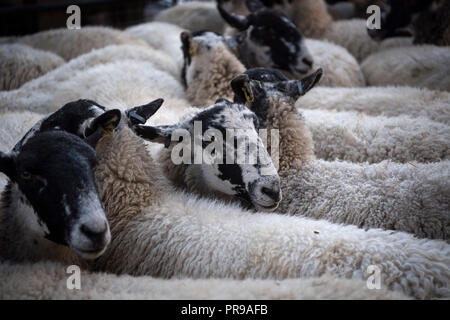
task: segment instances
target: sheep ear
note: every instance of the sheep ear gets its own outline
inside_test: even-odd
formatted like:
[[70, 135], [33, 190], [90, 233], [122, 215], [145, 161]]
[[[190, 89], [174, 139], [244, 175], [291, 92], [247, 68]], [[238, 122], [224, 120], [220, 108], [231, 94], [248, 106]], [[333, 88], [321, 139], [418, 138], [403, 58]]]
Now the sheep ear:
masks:
[[15, 169], [15, 157], [9, 153], [4, 153], [0, 151], [0, 172], [4, 173], [6, 175], [11, 179], [13, 179], [15, 175], [16, 170]]
[[153, 142], [162, 143], [167, 149], [171, 143], [171, 139], [173, 131], [178, 127], [173, 125], [159, 126], [151, 126], [137, 125], [132, 128], [137, 135], [142, 138]]
[[119, 124], [121, 117], [121, 112], [117, 109], [112, 109], [114, 110], [109, 110], [105, 112], [93, 120], [89, 127], [86, 128], [85, 135], [87, 137], [98, 130], [100, 128], [106, 133], [111, 134]]
[[250, 85], [250, 80], [247, 74], [242, 74], [237, 76], [231, 80], [231, 87], [235, 95], [234, 100], [235, 102], [240, 103], [248, 103], [250, 104], [254, 102], [254, 94], [252, 89]]
[[322, 69], [320, 68], [310, 75], [300, 80], [281, 81], [277, 84], [277, 88], [285, 94], [295, 99], [305, 94], [316, 85], [321, 78], [323, 73]]
[[191, 33], [187, 31], [185, 31], [180, 34], [180, 38], [182, 43], [182, 47], [183, 53], [185, 57], [192, 57], [196, 55], [198, 50], [198, 44], [193, 41], [193, 37]]
[[259, 10], [264, 8], [265, 7], [263, 3], [259, 0], [246, 0], [246, 5], [250, 12], [255, 12]]
[[119, 125], [121, 117], [121, 112], [117, 109], [112, 109], [114, 110], [109, 110], [105, 112], [93, 120], [89, 126], [85, 130], [85, 141], [94, 148], [95, 148], [97, 144], [101, 137], [105, 134], [113, 134], [116, 127]]
[[303, 95], [305, 94], [315, 86], [320, 80], [323, 74], [323, 72], [322, 68], [320, 68], [310, 75], [298, 81], [302, 82], [301, 83], [302, 91], [300, 94]]
[[128, 122], [131, 126], [139, 124], [145, 124], [147, 120], [159, 110], [164, 101], [163, 99], [157, 99], [147, 104], [131, 108], [126, 110], [125, 113], [128, 119]]
[[248, 17], [243, 16], [228, 12], [222, 6], [221, 1], [219, 1], [217, 5], [217, 8], [222, 17], [228, 24], [237, 29], [241, 31], [242, 31], [246, 30], [249, 26], [250, 25]]

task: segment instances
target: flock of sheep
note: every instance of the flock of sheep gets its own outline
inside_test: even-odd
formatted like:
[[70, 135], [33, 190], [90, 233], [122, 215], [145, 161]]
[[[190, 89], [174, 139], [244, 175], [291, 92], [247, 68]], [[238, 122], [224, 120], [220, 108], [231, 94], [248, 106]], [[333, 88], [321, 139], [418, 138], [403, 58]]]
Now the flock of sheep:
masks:
[[[364, 299], [450, 298], [450, 47], [450, 31], [444, 31], [438, 42], [424, 31], [415, 37], [394, 37], [375, 42], [367, 31], [365, 19], [337, 20], [339, 6], [328, 7], [323, 0], [265, 1], [222, 0], [215, 2], [187, 2], [158, 13], [154, 20], [119, 31], [108, 27], [83, 27], [79, 30], [57, 29], [22, 37], [0, 38], [0, 173], [0, 188], [3, 192], [0, 213], [0, 298], [96, 298], [331, 299], [353, 298]], [[258, 129], [279, 130], [279, 168], [270, 177], [262, 177], [258, 166], [175, 164], [171, 161], [173, 131], [181, 128], [193, 134], [193, 123], [201, 121], [205, 129], [246, 129], [255, 134]], [[82, 290], [66, 290], [66, 267], [74, 264], [82, 267]], [[381, 269], [381, 289], [369, 291], [366, 281], [371, 265]], [[428, 10], [446, 11], [447, 2], [434, 0]], [[35, 178], [32, 170], [21, 171], [24, 164], [31, 163], [43, 173]], [[269, 160], [270, 143], [257, 139], [258, 145]], [[266, 167], [275, 167], [270, 159]]]

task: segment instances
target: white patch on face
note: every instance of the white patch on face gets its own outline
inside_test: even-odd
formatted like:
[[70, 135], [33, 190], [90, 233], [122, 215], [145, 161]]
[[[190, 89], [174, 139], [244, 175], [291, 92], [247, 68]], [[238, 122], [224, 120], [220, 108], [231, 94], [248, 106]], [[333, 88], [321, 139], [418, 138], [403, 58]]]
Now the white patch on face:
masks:
[[264, 46], [253, 41], [250, 36], [253, 29], [253, 26], [252, 26], [248, 28], [246, 37], [246, 41], [247, 49], [249, 53], [252, 57], [250, 58], [255, 61], [253, 62], [257, 65], [261, 67], [268, 67], [273, 65], [273, 62], [270, 55], [271, 49], [269, 46]]
[[294, 66], [294, 67], [298, 73], [299, 72], [301, 76], [304, 76], [304, 73], [307, 73], [311, 68], [312, 67], [308, 65], [303, 62], [303, 61], [306, 57], [306, 59], [313, 62], [313, 58], [305, 44], [305, 41], [302, 40], [300, 46], [300, 50], [301, 54], [297, 57], [296, 66]]
[[[70, 238], [68, 241], [70, 247], [84, 258], [94, 258], [99, 256], [103, 253], [110, 241], [111, 237], [108, 223], [104, 211], [97, 194], [93, 191], [87, 193], [81, 192], [78, 198], [79, 218], [73, 226], [70, 234]], [[105, 245], [99, 252], [88, 252], [92, 251], [96, 244], [92, 243], [92, 241], [80, 230], [83, 225], [93, 232], [102, 233], [100, 232], [105, 232]]]
[[209, 188], [228, 195], [235, 195], [236, 193], [234, 190], [235, 185], [228, 180], [224, 180], [218, 177], [222, 174], [219, 170], [217, 165], [201, 165], [201, 171], [203, 180], [206, 185]]
[[[26, 197], [19, 189], [17, 184], [13, 184], [11, 191], [11, 210], [15, 213], [16, 217], [27, 230], [29, 232], [35, 236], [42, 237], [42, 238], [50, 234], [50, 232], [47, 226], [40, 218], [26, 198]], [[26, 201], [22, 201], [23, 198]]]

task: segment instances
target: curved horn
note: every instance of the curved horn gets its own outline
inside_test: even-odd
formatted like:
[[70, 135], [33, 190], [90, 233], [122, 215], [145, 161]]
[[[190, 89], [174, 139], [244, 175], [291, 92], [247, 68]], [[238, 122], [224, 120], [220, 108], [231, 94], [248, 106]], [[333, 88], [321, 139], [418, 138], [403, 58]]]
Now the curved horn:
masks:
[[226, 11], [222, 6], [221, 1], [219, 1], [217, 5], [217, 8], [222, 17], [227, 23], [241, 31], [242, 31], [246, 30], [249, 26], [249, 21], [248, 17], [242, 16]]

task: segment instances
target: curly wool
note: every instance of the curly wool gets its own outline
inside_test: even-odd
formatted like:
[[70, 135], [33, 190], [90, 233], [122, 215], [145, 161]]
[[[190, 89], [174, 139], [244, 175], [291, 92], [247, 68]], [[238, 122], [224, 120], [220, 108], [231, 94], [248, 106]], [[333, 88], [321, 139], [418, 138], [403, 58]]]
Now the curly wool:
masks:
[[0, 70], [2, 70], [0, 76], [0, 90], [12, 90], [20, 87], [25, 83], [33, 79], [37, 78], [58, 67], [65, 63], [64, 59], [53, 53], [35, 49], [25, 45], [15, 44], [5, 44], [0, 46]]
[[216, 7], [216, 3], [212, 2], [190, 1], [191, 2], [180, 3], [174, 6], [160, 12], [155, 16], [154, 21], [163, 22], [174, 24], [191, 31], [208, 30], [218, 33], [223, 33], [225, 28], [225, 22], [220, 15]]
[[145, 41], [150, 47], [163, 52], [172, 59], [176, 66], [176, 73], [175, 77], [179, 79], [183, 62], [183, 55], [180, 49], [180, 35], [185, 29], [173, 24], [162, 22], [151, 22], [147, 23], [144, 23], [132, 26], [124, 30], [124, 32], [131, 35], [139, 38]]
[[450, 126], [450, 93], [443, 91], [435, 91], [422, 88], [400, 87], [389, 86], [390, 87], [347, 88], [333, 88], [319, 87], [315, 88], [296, 101], [296, 107], [303, 109], [317, 109], [343, 111], [354, 111], [361, 112], [367, 115], [378, 116], [395, 117], [405, 115], [416, 118], [424, 117]]
[[80, 98], [93, 100], [102, 105], [124, 110], [132, 106], [142, 105], [164, 96], [167, 105], [171, 106], [173, 113], [169, 112], [165, 116], [171, 118], [176, 111], [186, 107], [185, 93], [181, 83], [168, 73], [157, 69], [151, 61], [144, 61], [145, 57], [143, 61], [132, 59], [119, 59], [103, 64], [98, 64], [86, 70], [81, 70], [70, 73], [68, 79], [65, 67], [59, 68], [27, 84], [27, 86], [17, 90], [5, 92], [0, 92], [0, 112], [27, 110], [42, 113], [53, 112], [66, 103]]
[[423, 87], [434, 90], [450, 91], [450, 77], [448, 76], [450, 72], [450, 47], [439, 47], [431, 45], [423, 45], [421, 46], [414, 46], [395, 48], [376, 53], [368, 57], [362, 62], [361, 67], [367, 81], [368, 85], [376, 86], [397, 85], [403, 85], [415, 87]]
[[310, 39], [305, 39], [305, 43], [314, 59], [314, 66], [312, 71], [322, 67], [324, 76], [321, 80], [321, 85], [328, 87], [361, 87], [365, 86], [365, 80], [360, 67], [358, 63], [355, 59], [345, 48], [326, 41]]
[[320, 159], [329, 160], [344, 160], [354, 162], [363, 162], [376, 163], [388, 159], [396, 162], [407, 163], [412, 161], [425, 162], [437, 162], [443, 160], [450, 160], [450, 126], [422, 117], [414, 118], [404, 115], [396, 117], [368, 116], [363, 113], [321, 110], [308, 110], [302, 109], [301, 111], [305, 117], [307, 125], [313, 135], [315, 155]]
[[193, 72], [194, 76], [186, 91], [189, 100], [195, 105], [201, 107], [206, 107], [212, 104], [219, 98], [226, 98], [230, 99], [234, 96], [230, 86], [231, 80], [236, 76], [242, 73], [246, 70], [242, 63], [227, 49], [223, 43], [219, 43], [218, 45], [210, 49], [213, 51], [198, 57], [194, 57], [195, 61], [195, 66]]
[[99, 160], [95, 175], [100, 195], [110, 222], [113, 240], [103, 256], [95, 261], [95, 269], [110, 272], [163, 277], [222, 278], [244, 279], [249, 278], [277, 279], [313, 277], [329, 274], [345, 278], [363, 279], [368, 266], [375, 264], [382, 270], [382, 286], [419, 298], [441, 298], [450, 297], [450, 275], [447, 267], [450, 263], [450, 246], [443, 241], [416, 239], [410, 234], [373, 229], [365, 231], [354, 226], [343, 226], [305, 218], [243, 211], [239, 206], [205, 199], [174, 191], [144, 148], [144, 142], [132, 134], [129, 129], [123, 128], [119, 133], [107, 136], [100, 140], [96, 150]]
[[7, 263], [0, 265], [0, 276], [2, 287], [0, 294], [0, 299], [4, 300], [15, 299], [147, 299], [184, 299], [189, 300], [198, 299], [203, 300], [214, 299], [336, 299], [409, 299], [406, 295], [383, 288], [377, 290], [368, 290], [365, 281], [344, 279], [328, 276], [305, 279], [270, 280], [192, 279], [175, 279], [167, 280], [154, 278], [146, 276], [134, 277], [127, 275], [117, 275], [102, 273], [81, 272], [81, 288], [76, 290], [67, 290], [67, 265], [48, 262], [42, 262], [33, 264], [15, 264]]
[[147, 46], [143, 40], [118, 30], [107, 27], [102, 27], [96, 26], [94, 27], [88, 26], [78, 30], [73, 30], [65, 28], [49, 30], [26, 36], [15, 38], [10, 41], [27, 45], [34, 48], [53, 52], [68, 61], [83, 54], [87, 53], [95, 49], [103, 48], [109, 45], [130, 44]]
[[[351, 224], [366, 228], [380, 228], [408, 232], [420, 237], [449, 240], [450, 236], [450, 161], [426, 164], [399, 164], [386, 161], [376, 164], [354, 164], [336, 161], [332, 162], [324, 162], [320, 160], [311, 161], [311, 155], [304, 153], [305, 143], [310, 144], [311, 140], [304, 125], [293, 124], [288, 121], [300, 114], [295, 107], [288, 108], [294, 104], [286, 98], [274, 96], [269, 98], [267, 129], [274, 123], [280, 128], [280, 141], [289, 140], [289, 148], [280, 148], [280, 163], [285, 162], [286, 166], [280, 166], [279, 172], [283, 196], [278, 211], [285, 213], [329, 220], [333, 222]], [[296, 129], [297, 125], [301, 130], [293, 136], [290, 130]], [[297, 162], [306, 164], [299, 170]], [[296, 156], [292, 156], [292, 150], [299, 150]]]

